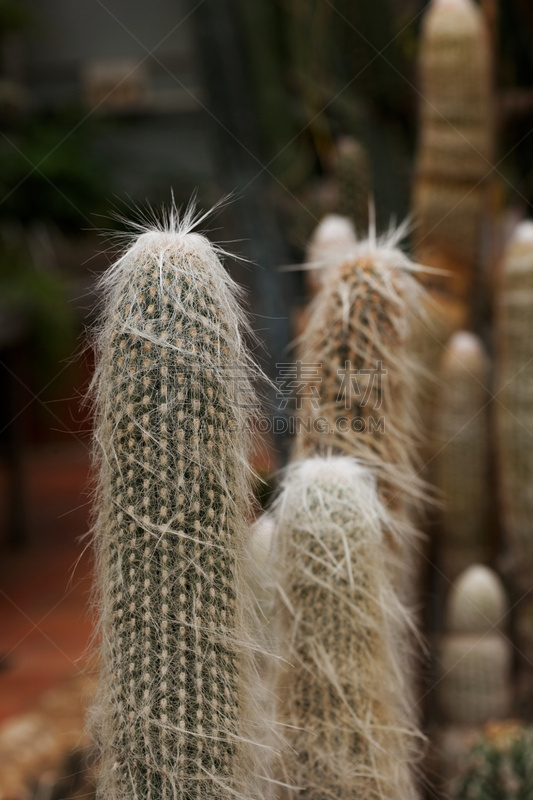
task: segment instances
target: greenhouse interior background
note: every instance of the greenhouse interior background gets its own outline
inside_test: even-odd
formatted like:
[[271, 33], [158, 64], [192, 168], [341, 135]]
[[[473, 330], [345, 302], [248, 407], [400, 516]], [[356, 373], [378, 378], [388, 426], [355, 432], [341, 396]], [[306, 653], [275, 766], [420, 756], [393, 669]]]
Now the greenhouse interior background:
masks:
[[[337, 358], [331, 373], [361, 355], [374, 417], [352, 416], [338, 382], [336, 398], [350, 430], [316, 446], [316, 453], [369, 457], [378, 471], [397, 438], [410, 486], [385, 501], [414, 540], [404, 554], [412, 656], [403, 678], [418, 740], [410, 761], [371, 740], [396, 765], [390, 788], [368, 779], [355, 708], [337, 726], [352, 730], [351, 744], [323, 744], [345, 753], [351, 782], [324, 786], [310, 774], [308, 786], [278, 796], [307, 799], [528, 798], [533, 791], [533, 37], [533, 5], [524, 0], [151, 0], [1, 0], [0, 5], [0, 583], [0, 800], [122, 799], [98, 791], [99, 760], [86, 718], [95, 701], [98, 673], [93, 538], [98, 536], [98, 481], [93, 461], [97, 413], [90, 389], [99, 355], [95, 340], [108, 300], [101, 277], [143, 229], [194, 206], [199, 230], [222, 248], [224, 267], [240, 287], [250, 326], [245, 345], [265, 375], [254, 380], [262, 408], [250, 455], [256, 501], [249, 522], [262, 544], [251, 552], [263, 573], [272, 559], [261, 521], [284, 511], [287, 466], [315, 447], [294, 422], [316, 409], [329, 384], [323, 361]], [[360, 293], [345, 313], [354, 315], [349, 335], [328, 305], [341, 264], [362, 267]], [[410, 276], [403, 287], [367, 267], [382, 247]], [[155, 800], [194, 797], [182, 788], [162, 789], [154, 779], [153, 792], [127, 795]], [[369, 340], [384, 357], [383, 386], [376, 387], [373, 362], [363, 364]], [[256, 599], [266, 623], [277, 601], [263, 585]], [[199, 782], [197, 798], [229, 798], [225, 784], [218, 795]], [[332, 661], [350, 658], [348, 642], [329, 652]], [[356, 656], [345, 681], [365, 680]], [[308, 752], [306, 769], [320, 771]], [[263, 797], [277, 796], [276, 780]]]

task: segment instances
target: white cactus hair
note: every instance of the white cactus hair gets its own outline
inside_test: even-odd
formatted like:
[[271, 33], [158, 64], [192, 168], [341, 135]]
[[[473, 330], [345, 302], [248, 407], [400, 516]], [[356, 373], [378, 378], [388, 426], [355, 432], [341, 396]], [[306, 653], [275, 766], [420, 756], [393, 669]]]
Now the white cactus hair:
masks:
[[417, 406], [419, 386], [425, 372], [411, 346], [413, 324], [426, 317], [423, 301], [425, 291], [414, 275], [427, 271], [425, 267], [411, 262], [398, 246], [408, 230], [408, 220], [398, 226], [392, 224], [386, 234], [377, 236], [372, 206], [368, 237], [347, 249], [345, 256], [328, 269], [322, 289], [311, 303], [307, 326], [297, 341], [298, 358], [304, 363], [320, 362], [322, 366], [317, 391], [322, 396], [319, 409], [312, 401], [303, 401], [302, 416], [312, 420], [324, 416], [330, 424], [344, 410], [338, 401], [339, 379], [335, 374], [348, 360], [352, 367], [368, 367], [381, 361], [387, 371], [383, 402], [388, 404], [383, 413], [388, 430], [381, 439], [349, 430], [343, 435], [299, 435], [295, 442], [294, 457], [316, 453], [339, 452], [367, 461], [381, 469], [383, 479], [390, 487], [393, 494], [397, 492], [418, 502], [427, 495], [426, 486], [418, 476], [418, 446], [423, 438]]
[[328, 269], [346, 258], [347, 254], [355, 247], [357, 240], [355, 228], [351, 220], [347, 217], [336, 214], [328, 214], [320, 222], [315, 229], [306, 250], [304, 269], [304, 277], [311, 296], [318, 291], [323, 282]]
[[[198, 215], [191, 204], [181, 217], [173, 205], [164, 215], [132, 224], [136, 235], [100, 282], [104, 300], [100, 324], [95, 333], [97, 365], [92, 387], [96, 413], [94, 459], [97, 478], [94, 533], [100, 672], [99, 690], [90, 721], [100, 750], [99, 797], [109, 800], [200, 798], [269, 798], [270, 730], [256, 666], [256, 652], [262, 650], [255, 610], [245, 580], [252, 495], [248, 459], [251, 443], [251, 421], [258, 411], [251, 379], [262, 375], [244, 344], [250, 333], [246, 317], [236, 298], [242, 293], [218, 259], [225, 252], [195, 230], [208, 215]], [[237, 371], [234, 384], [226, 369]]]
[[277, 617], [282, 665], [277, 676], [278, 718], [284, 727], [288, 744], [281, 759], [280, 780], [288, 786], [283, 797], [297, 796], [299, 788], [306, 799], [363, 797], [367, 800], [404, 800], [417, 797], [414, 774], [423, 739], [416, 726], [410, 671], [410, 616], [392, 585], [390, 563], [391, 555], [383, 534], [394, 524], [377, 492], [375, 474], [365, 465], [347, 456], [308, 458], [288, 466], [273, 512], [277, 524], [274, 545], [277, 585]]

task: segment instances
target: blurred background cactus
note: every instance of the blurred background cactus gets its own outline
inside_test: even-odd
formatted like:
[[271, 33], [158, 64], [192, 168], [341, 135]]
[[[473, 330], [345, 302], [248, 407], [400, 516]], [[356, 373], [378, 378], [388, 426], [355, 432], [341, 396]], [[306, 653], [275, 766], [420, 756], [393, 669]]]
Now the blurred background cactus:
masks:
[[505, 251], [498, 282], [496, 342], [497, 350], [496, 375], [496, 443], [501, 504], [505, 566], [509, 574], [515, 608], [517, 643], [521, 656], [520, 660], [523, 700], [529, 707], [533, 707], [533, 635], [530, 592], [533, 584], [533, 532], [531, 524], [533, 508], [531, 494], [533, 475], [533, 450], [529, 444], [533, 428], [532, 409], [533, 372], [532, 367], [533, 352], [530, 348], [530, 334], [533, 316], [533, 223], [527, 221], [521, 223], [514, 231]]
[[437, 646], [438, 658], [435, 693], [438, 707], [435, 715], [438, 720], [431, 732], [433, 770], [437, 773], [447, 796], [453, 778], [458, 774], [460, 763], [469, 741], [479, 732], [482, 725], [491, 720], [508, 718], [513, 709], [512, 672], [513, 660], [513, 646], [509, 637], [508, 602], [504, 588], [496, 573], [485, 566], [474, 564], [460, 574], [448, 593], [444, 629]]
[[468, 304], [474, 285], [481, 278], [482, 226], [489, 207], [491, 170], [494, 157], [493, 65], [487, 24], [482, 11], [473, 0], [433, 0], [424, 17], [421, 32], [419, 59], [420, 122], [413, 194], [413, 213], [415, 218], [414, 247], [419, 262], [450, 272], [449, 276], [429, 278], [436, 289]]
[[440, 650], [441, 678], [439, 689], [441, 712], [446, 721], [459, 726], [474, 727], [484, 723], [491, 719], [505, 718], [512, 711], [511, 684], [512, 646], [504, 632], [507, 622], [508, 603], [503, 586], [497, 575], [488, 568], [474, 564], [460, 575], [449, 592], [445, 625], [446, 632], [443, 636]]
[[437, 409], [435, 424], [436, 486], [442, 494], [442, 527], [438, 552], [439, 568], [447, 581], [453, 582], [459, 573], [473, 563], [489, 561], [492, 555], [492, 544], [489, 533], [488, 452], [489, 448], [488, 387], [488, 360], [481, 340], [473, 334], [459, 331], [451, 337], [443, 354], [438, 376]]

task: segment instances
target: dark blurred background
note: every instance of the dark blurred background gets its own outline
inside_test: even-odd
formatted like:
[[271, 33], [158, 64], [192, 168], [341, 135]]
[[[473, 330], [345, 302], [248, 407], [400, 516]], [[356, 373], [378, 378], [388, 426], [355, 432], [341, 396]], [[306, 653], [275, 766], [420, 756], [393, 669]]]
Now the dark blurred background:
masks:
[[[337, 146], [344, 136], [354, 136], [368, 154], [369, 187], [381, 228], [408, 215], [417, 122], [417, 40], [425, 2], [414, 0], [155, 0], [0, 0], [0, 431], [1, 460], [0, 557], [0, 721], [26, 711], [50, 688], [71, 677], [87, 675], [85, 649], [92, 629], [86, 608], [90, 567], [82, 537], [89, 530], [90, 485], [88, 481], [91, 411], [82, 404], [91, 376], [90, 328], [98, 303], [95, 280], [117, 253], [111, 233], [124, 227], [116, 220], [174, 201], [183, 206], [195, 191], [200, 207], [207, 208], [229, 192], [233, 200], [207, 224], [212, 237], [251, 261], [227, 264], [237, 279], [248, 288], [253, 324], [261, 343], [256, 353], [271, 376], [291, 340], [291, 310], [302, 296], [301, 275], [278, 268], [300, 262], [308, 237], [327, 207], [335, 175]], [[528, 0], [480, 0], [492, 27], [499, 143], [498, 170], [508, 179], [499, 188], [506, 206], [522, 214], [533, 196], [533, 7]], [[279, 464], [282, 455], [264, 450], [256, 466], [265, 473]]]

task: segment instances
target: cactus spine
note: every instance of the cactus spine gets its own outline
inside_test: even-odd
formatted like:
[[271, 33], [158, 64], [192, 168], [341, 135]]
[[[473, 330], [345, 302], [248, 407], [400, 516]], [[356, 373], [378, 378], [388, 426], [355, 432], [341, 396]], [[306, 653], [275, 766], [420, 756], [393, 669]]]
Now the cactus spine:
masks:
[[433, 0], [424, 19], [419, 58], [421, 104], [420, 115], [420, 131], [413, 198], [413, 210], [417, 226], [415, 232], [415, 251], [418, 262], [450, 271], [451, 277], [427, 278], [428, 286], [466, 302], [470, 296], [479, 259], [482, 216], [487, 207], [487, 188], [485, 178], [489, 174], [493, 150], [493, 116], [491, 85], [492, 74], [488, 31], [481, 11], [472, 0]]
[[475, 565], [463, 572], [450, 592], [447, 610], [447, 625], [448, 633], [444, 635], [441, 647], [441, 678], [439, 689], [441, 709], [448, 722], [455, 725], [472, 727], [483, 724], [491, 719], [504, 717], [509, 714], [511, 703], [511, 680], [512, 646], [500, 629], [509, 606], [499, 577], [489, 568], [479, 565]]
[[[95, 379], [99, 478], [98, 516], [95, 534], [102, 645], [99, 694], [93, 716], [101, 752], [99, 797], [109, 800], [198, 798], [265, 797], [259, 748], [247, 743], [254, 739], [251, 683], [255, 681], [247, 614], [251, 608], [242, 578], [250, 487], [247, 460], [249, 447], [248, 418], [253, 411], [253, 393], [247, 376], [252, 368], [243, 347], [244, 318], [235, 298], [237, 290], [207, 239], [193, 232], [190, 212], [180, 224], [173, 211], [163, 227], [143, 232], [103, 279], [107, 300], [98, 339], [98, 367]], [[235, 369], [238, 373], [238, 403], [235, 399]]]
[[[376, 490], [375, 479], [369, 470], [352, 458], [344, 457], [306, 459], [290, 466], [274, 511], [277, 529], [274, 547], [279, 589], [277, 603], [280, 651], [284, 667], [278, 676], [279, 720], [283, 723], [288, 745], [282, 756], [281, 782], [297, 788], [308, 800], [352, 798], [403, 800], [417, 796], [411, 770], [418, 737], [413, 720], [413, 703], [406, 678], [407, 615], [391, 585], [383, 530], [392, 524]], [[283, 797], [299, 793], [288, 788]]]
[[436, 484], [442, 493], [444, 505], [442, 520], [443, 536], [440, 546], [439, 566], [450, 581], [472, 563], [485, 561], [489, 558], [487, 536], [488, 513], [487, 504], [488, 478], [487, 474], [488, 446], [487, 390], [488, 364], [481, 340], [472, 333], [459, 332], [450, 339], [440, 365], [439, 384], [439, 401], [436, 422]]

